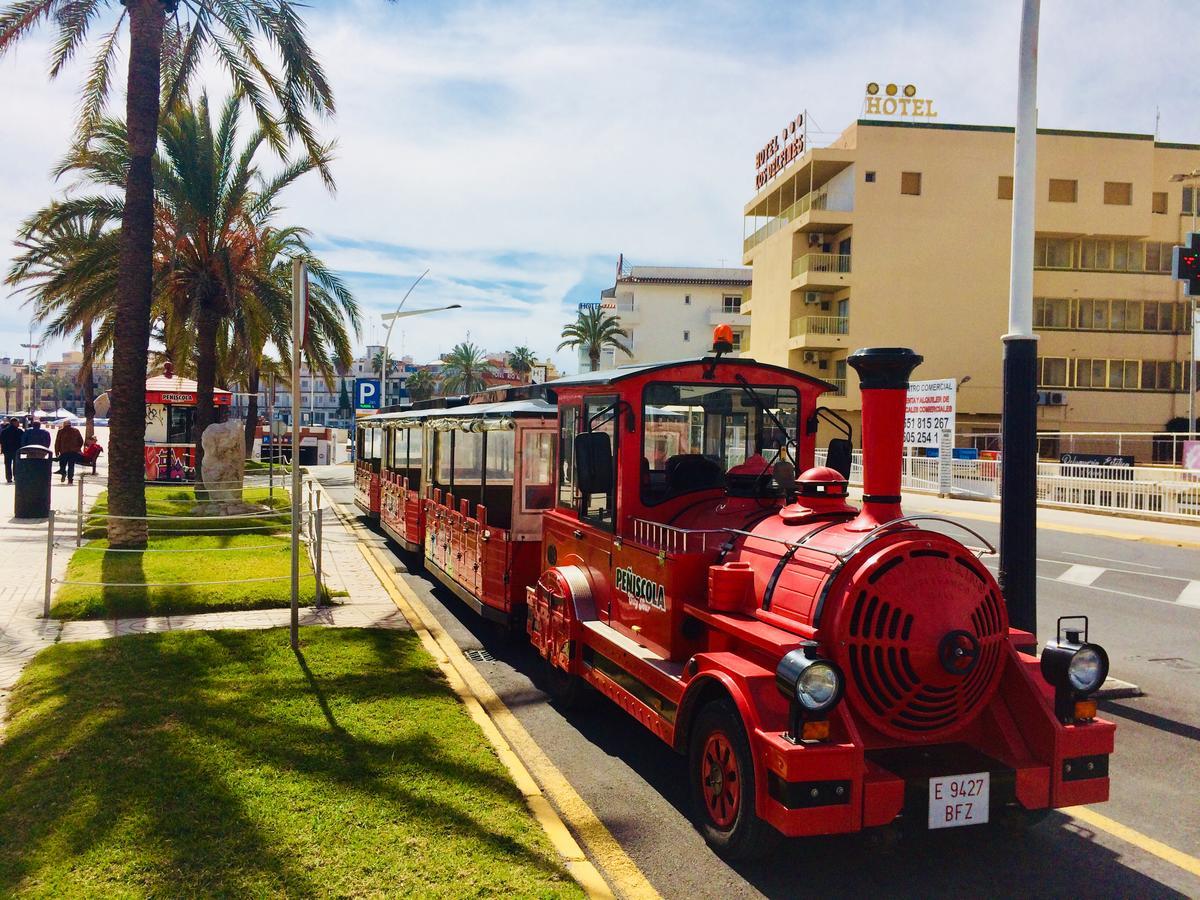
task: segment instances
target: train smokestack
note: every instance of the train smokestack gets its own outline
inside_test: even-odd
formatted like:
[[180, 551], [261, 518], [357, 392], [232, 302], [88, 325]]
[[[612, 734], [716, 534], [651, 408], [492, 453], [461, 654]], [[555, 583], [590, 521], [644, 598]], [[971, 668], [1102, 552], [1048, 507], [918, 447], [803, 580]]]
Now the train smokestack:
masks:
[[862, 399], [862, 422], [863, 482], [864, 497], [861, 512], [847, 530], [868, 531], [901, 515], [901, 474], [905, 409], [910, 373], [923, 361], [923, 357], [906, 348], [868, 348], [856, 350], [846, 361], [858, 372]]

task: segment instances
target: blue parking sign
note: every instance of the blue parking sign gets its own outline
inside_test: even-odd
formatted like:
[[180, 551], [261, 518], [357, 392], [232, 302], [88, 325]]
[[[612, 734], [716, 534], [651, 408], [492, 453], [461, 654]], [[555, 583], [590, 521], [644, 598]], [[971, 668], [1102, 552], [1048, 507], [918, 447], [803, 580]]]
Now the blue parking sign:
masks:
[[358, 378], [355, 382], [355, 407], [360, 410], [369, 409], [379, 409], [381, 400], [380, 379]]

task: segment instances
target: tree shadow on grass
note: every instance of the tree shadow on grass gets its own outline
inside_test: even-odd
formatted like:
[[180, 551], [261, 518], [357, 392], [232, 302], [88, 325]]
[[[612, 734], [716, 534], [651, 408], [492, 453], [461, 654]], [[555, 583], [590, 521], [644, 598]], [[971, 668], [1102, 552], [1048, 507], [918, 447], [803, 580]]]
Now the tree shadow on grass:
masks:
[[[393, 877], [443, 878], [442, 889], [453, 893], [455, 866], [469, 866], [470, 854], [491, 854], [493, 865], [523, 867], [494, 878], [520, 890], [519, 871], [537, 870], [548, 885], [568, 879], [558, 862], [510, 832], [513, 814], [525, 815], [520, 797], [441, 678], [413, 650], [411, 636], [392, 632], [391, 646], [359, 633], [303, 633], [316, 649], [292, 658], [283, 630], [137, 636], [101, 644], [61, 645], [36, 660], [15, 695], [8, 743], [0, 746], [0, 895], [34, 883], [51, 892], [102, 893], [117, 883], [167, 895], [202, 893], [315, 895], [322, 892], [393, 891]], [[454, 851], [422, 868], [421, 855], [443, 845]]]

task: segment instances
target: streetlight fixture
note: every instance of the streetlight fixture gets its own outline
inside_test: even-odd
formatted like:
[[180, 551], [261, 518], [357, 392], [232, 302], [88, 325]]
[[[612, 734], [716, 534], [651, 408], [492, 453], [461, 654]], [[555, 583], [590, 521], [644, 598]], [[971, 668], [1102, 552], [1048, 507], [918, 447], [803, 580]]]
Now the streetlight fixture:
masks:
[[27, 367], [31, 380], [29, 407], [29, 414], [32, 418], [35, 401], [40, 409], [40, 400], [37, 396], [37, 377], [38, 373], [37, 352], [42, 345], [32, 341], [32, 331], [29, 342], [20, 344], [22, 348], [29, 350], [29, 361]]
[[403, 307], [410, 294], [430, 270], [426, 269], [413, 283], [409, 288], [393, 313], [385, 314], [381, 317], [383, 321], [389, 323], [382, 350], [380, 397], [381, 407], [387, 405], [387, 393], [388, 349], [393, 328], [397, 319], [412, 316], [461, 308], [461, 304], [451, 304], [441, 307], [415, 310], [404, 312]]
[[[1188, 346], [1188, 367], [1189, 371], [1188, 390], [1188, 415], [1187, 430], [1189, 437], [1194, 438], [1196, 433], [1196, 411], [1195, 406], [1197, 367], [1197, 336], [1196, 331], [1197, 315], [1195, 298], [1187, 296], [1188, 313], [1192, 330], [1191, 342]], [[1193, 185], [1191, 194], [1192, 220], [1191, 230], [1194, 234], [1197, 230], [1198, 201], [1200, 201], [1200, 191]], [[1194, 169], [1189, 172], [1172, 175], [1170, 181], [1175, 182], [1194, 182], [1200, 180], [1200, 169]]]

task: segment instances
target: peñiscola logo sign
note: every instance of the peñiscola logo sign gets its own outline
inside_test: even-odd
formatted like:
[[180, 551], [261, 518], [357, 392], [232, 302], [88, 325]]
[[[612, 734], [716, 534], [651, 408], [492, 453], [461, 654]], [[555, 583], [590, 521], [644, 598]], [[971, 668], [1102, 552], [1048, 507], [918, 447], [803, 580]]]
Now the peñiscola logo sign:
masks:
[[626, 594], [635, 608], [641, 611], [657, 610], [662, 612], [666, 612], [665, 590], [664, 586], [638, 575], [631, 567], [616, 569], [616, 589]]

